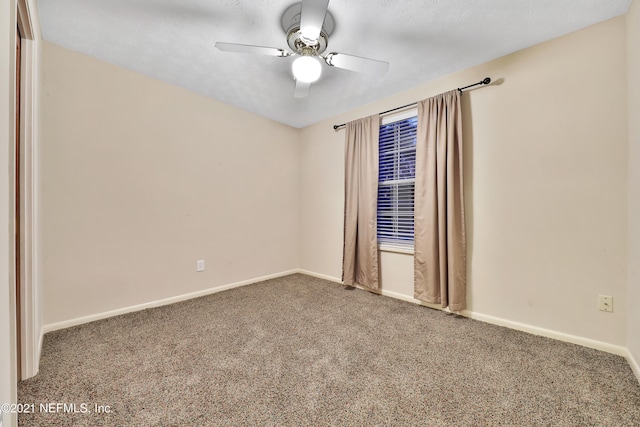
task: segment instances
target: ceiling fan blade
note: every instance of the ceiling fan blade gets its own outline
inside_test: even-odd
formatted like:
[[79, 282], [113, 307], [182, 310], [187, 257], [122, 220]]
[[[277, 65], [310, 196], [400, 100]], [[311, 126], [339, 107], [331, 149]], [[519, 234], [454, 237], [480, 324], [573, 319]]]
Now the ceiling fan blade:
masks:
[[390, 64], [386, 62], [372, 59], [339, 53], [332, 52], [325, 57], [325, 61], [328, 65], [349, 70], [368, 74], [379, 75], [385, 74], [389, 69]]
[[299, 80], [296, 80], [294, 95], [295, 98], [304, 98], [308, 96], [310, 89], [311, 83], [307, 82], [303, 82]]
[[279, 57], [286, 57], [291, 55], [291, 53], [282, 49], [276, 48], [258, 46], [252, 45], [238, 44], [232, 43], [216, 42], [215, 47], [222, 51], [228, 52], [243, 53], [258, 54]]
[[310, 41], [314, 41], [318, 39], [323, 25], [328, 8], [329, 0], [302, 0], [300, 22], [300, 30], [303, 37]]

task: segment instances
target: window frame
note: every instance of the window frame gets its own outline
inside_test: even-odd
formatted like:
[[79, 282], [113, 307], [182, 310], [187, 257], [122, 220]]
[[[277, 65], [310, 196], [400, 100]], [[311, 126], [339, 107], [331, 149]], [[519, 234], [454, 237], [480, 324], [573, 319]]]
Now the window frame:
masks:
[[[405, 110], [400, 111], [396, 113], [383, 116], [380, 121], [380, 127], [396, 122], [416, 117], [418, 112], [416, 107], [412, 107]], [[378, 251], [405, 254], [414, 254], [414, 241], [410, 244], [397, 244], [386, 242], [377, 242]], [[376, 234], [376, 240], [377, 238], [377, 232]], [[376, 205], [377, 207], [377, 200]]]

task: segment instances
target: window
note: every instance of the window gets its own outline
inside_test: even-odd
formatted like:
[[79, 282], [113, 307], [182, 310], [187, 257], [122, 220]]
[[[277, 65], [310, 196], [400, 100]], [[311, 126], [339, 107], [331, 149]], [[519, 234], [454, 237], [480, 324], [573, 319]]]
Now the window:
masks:
[[379, 245], [399, 246], [410, 249], [414, 242], [414, 205], [417, 115], [416, 109], [402, 114], [385, 118], [380, 128], [379, 141], [379, 167], [377, 213], [377, 236]]

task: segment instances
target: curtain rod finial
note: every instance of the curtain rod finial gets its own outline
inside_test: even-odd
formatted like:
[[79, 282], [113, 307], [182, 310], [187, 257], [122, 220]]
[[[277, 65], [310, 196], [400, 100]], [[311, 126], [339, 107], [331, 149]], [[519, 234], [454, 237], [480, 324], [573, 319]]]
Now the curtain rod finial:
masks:
[[486, 85], [490, 83], [491, 83], [491, 78], [487, 77], [481, 82]]

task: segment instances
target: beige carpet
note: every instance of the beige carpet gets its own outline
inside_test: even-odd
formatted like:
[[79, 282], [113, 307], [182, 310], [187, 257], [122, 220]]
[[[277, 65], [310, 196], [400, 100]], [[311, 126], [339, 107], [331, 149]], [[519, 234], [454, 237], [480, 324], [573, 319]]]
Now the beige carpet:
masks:
[[[301, 426], [305, 425], [470, 426], [640, 426], [640, 387], [626, 361], [621, 357], [464, 318], [358, 290], [345, 290], [341, 285], [302, 275], [292, 275], [165, 307], [138, 312], [46, 334], [39, 375], [19, 385], [19, 402], [36, 404], [36, 413], [20, 415], [19, 426]], [[40, 412], [39, 403], [75, 403], [77, 407], [54, 406], [54, 413]], [[108, 406], [111, 413], [95, 413], [95, 405]]]

